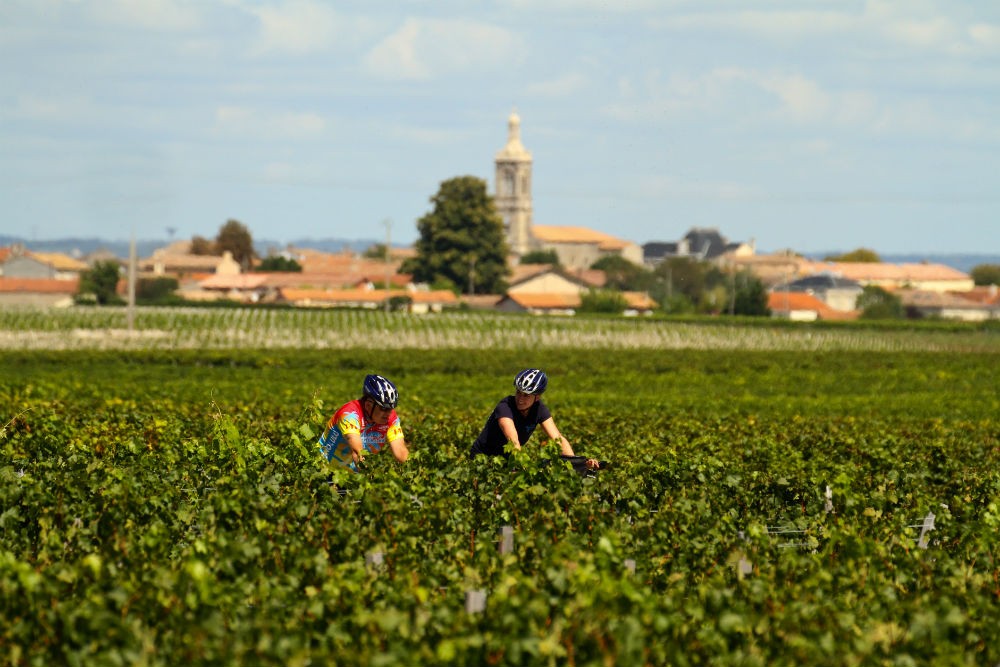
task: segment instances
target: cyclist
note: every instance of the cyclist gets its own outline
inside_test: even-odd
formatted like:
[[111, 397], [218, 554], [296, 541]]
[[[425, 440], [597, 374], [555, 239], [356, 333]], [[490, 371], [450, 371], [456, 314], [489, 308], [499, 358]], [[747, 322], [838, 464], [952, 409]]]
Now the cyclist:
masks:
[[341, 406], [330, 419], [318, 443], [322, 453], [328, 461], [358, 471], [358, 464], [363, 461], [366, 454], [375, 454], [381, 451], [387, 443], [395, 458], [404, 463], [409, 455], [399, 418], [395, 411], [398, 401], [398, 393], [394, 383], [379, 375], [369, 374], [364, 378], [362, 396]]
[[[471, 447], [470, 455], [505, 456], [504, 447], [509, 441], [517, 451], [528, 441], [537, 426], [541, 425], [547, 436], [558, 443], [564, 457], [573, 457], [574, 453], [569, 441], [563, 436], [556, 425], [548, 407], [542, 401], [541, 396], [547, 387], [547, 376], [541, 369], [529, 368], [518, 373], [514, 380], [515, 394], [509, 395], [500, 401], [488, 418], [482, 431]], [[587, 468], [595, 469], [600, 466], [596, 459], [586, 459]]]

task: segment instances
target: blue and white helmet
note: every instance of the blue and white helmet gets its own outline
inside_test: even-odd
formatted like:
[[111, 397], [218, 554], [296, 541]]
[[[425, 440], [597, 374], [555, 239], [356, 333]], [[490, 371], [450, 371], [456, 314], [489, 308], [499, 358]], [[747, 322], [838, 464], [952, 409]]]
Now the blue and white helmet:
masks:
[[363, 396], [370, 398], [378, 405], [382, 408], [387, 410], [396, 408], [398, 401], [398, 393], [394, 384], [387, 379], [379, 375], [370, 374], [365, 377], [363, 387]]
[[540, 369], [527, 369], [520, 372], [516, 377], [514, 383], [516, 390], [526, 394], [535, 395], [539, 395], [543, 393], [547, 386], [547, 375]]

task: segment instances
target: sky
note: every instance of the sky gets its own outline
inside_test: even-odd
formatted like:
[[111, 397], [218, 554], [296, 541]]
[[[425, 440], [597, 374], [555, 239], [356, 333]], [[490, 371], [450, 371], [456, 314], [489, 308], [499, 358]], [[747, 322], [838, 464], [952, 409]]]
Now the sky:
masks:
[[0, 232], [36, 241], [69, 237], [128, 239], [213, 237], [229, 218], [245, 224], [255, 239], [286, 243], [305, 238], [371, 239], [411, 244], [441, 182], [457, 176], [476, 175], [494, 192], [494, 156], [506, 144], [508, 116], [520, 115], [522, 142], [532, 155], [534, 223], [585, 227], [639, 243], [679, 240], [693, 227], [715, 228], [730, 241], [754, 242], [759, 253], [787, 249], [808, 253], [869, 248], [881, 253], [1000, 253], [1000, 3], [990, 0], [399, 0], [0, 0]]

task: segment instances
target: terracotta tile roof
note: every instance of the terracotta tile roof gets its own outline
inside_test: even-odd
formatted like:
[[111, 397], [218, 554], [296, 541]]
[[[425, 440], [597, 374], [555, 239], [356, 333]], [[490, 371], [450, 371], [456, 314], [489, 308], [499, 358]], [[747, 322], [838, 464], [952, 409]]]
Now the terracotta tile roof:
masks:
[[444, 290], [420, 291], [399, 290], [365, 289], [309, 289], [281, 288], [281, 294], [286, 300], [294, 302], [333, 303], [383, 303], [387, 297], [391, 298], [403, 296], [408, 297], [415, 303], [427, 303], [454, 304], [459, 301], [452, 291]]
[[[295, 249], [290, 251], [299, 257], [298, 262], [302, 267], [302, 274], [321, 273], [340, 273], [359, 274], [376, 276], [385, 274], [387, 263], [383, 261], [362, 257], [352, 253], [327, 253], [310, 249]], [[392, 273], [396, 273], [403, 261], [398, 257], [387, 262]]]
[[84, 262], [80, 261], [62, 253], [52, 253], [28, 252], [26, 254], [42, 262], [51, 266], [59, 271], [75, 271], [77, 272], [89, 270], [89, 266]]
[[9, 247], [0, 247], [0, 263], [5, 262], [13, 253], [13, 249]]
[[151, 269], [160, 263], [168, 270], [200, 271], [213, 272], [223, 260], [223, 256], [205, 255], [188, 255], [164, 254], [158, 255], [154, 253], [153, 257], [140, 259], [137, 264], [144, 270]]
[[[287, 287], [305, 289], [333, 289], [349, 287], [355, 287], [365, 284], [370, 281], [380, 283], [385, 280], [385, 276], [384, 272], [370, 274], [354, 272], [316, 272], [312, 273], [286, 272], [278, 272], [255, 274], [266, 276], [265, 283], [267, 287], [280, 288]], [[394, 273], [389, 276], [391, 285], [402, 288], [412, 283], [412, 275]]]
[[896, 292], [904, 305], [911, 306], [934, 308], [963, 309], [965, 310], [989, 308], [990, 304], [983, 303], [964, 298], [954, 293], [945, 293], [923, 290], [900, 290]]
[[576, 270], [567, 270], [568, 274], [578, 278], [583, 282], [593, 287], [604, 287], [607, 282], [607, 275], [605, 271], [597, 269], [578, 269]]
[[78, 279], [67, 280], [63, 279], [13, 278], [0, 276], [0, 293], [34, 293], [57, 294], [75, 294], [78, 290], [79, 283]]
[[454, 293], [448, 290], [439, 290], [421, 291], [409, 291], [405, 293], [415, 303], [429, 303], [452, 304], [458, 304], [458, 298]]
[[1000, 305], [1000, 291], [995, 284], [987, 286], [977, 286], [968, 291], [949, 291], [948, 294], [976, 303], [984, 305]]
[[552, 265], [548, 264], [519, 264], [511, 267], [511, 274], [508, 280], [511, 284], [518, 283], [540, 274], [542, 274], [553, 269]]
[[828, 320], [850, 320], [857, 319], [858, 315], [857, 311], [839, 311], [831, 308], [822, 301], [811, 294], [800, 292], [771, 292], [768, 296], [768, 308], [774, 312], [811, 311], [816, 312], [819, 319]]
[[510, 286], [522, 285], [529, 282], [535, 278], [550, 273], [563, 278], [584, 288], [603, 287], [607, 281], [606, 271], [594, 269], [575, 269], [559, 268], [546, 264], [528, 264], [513, 267], [512, 276], [507, 280]]
[[802, 268], [811, 273], [828, 272], [850, 279], [860, 281], [892, 281], [900, 283], [911, 282], [946, 281], [969, 280], [968, 274], [943, 264], [905, 263], [901, 264], [854, 262], [804, 262]]
[[658, 306], [657, 302], [644, 292], [627, 292], [621, 292], [629, 308], [637, 310], [654, 310]]
[[578, 243], [597, 244], [602, 250], [620, 250], [631, 243], [602, 232], [582, 227], [566, 226], [532, 225], [532, 235], [540, 241], [551, 243]]
[[223, 289], [227, 290], [232, 289], [256, 289], [264, 285], [267, 280], [268, 274], [253, 274], [221, 275], [213, 274], [200, 282], [200, 287], [204, 289]]

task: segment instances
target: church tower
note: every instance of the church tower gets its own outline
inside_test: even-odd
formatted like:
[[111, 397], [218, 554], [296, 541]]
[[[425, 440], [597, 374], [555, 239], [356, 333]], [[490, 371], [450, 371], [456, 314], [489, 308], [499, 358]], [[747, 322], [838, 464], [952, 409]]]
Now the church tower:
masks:
[[529, 251], [532, 245], [532, 210], [531, 187], [532, 156], [520, 142], [520, 119], [516, 112], [512, 112], [508, 120], [508, 139], [505, 147], [495, 155], [495, 201], [497, 209], [503, 220], [508, 243], [512, 252], [522, 255]]

